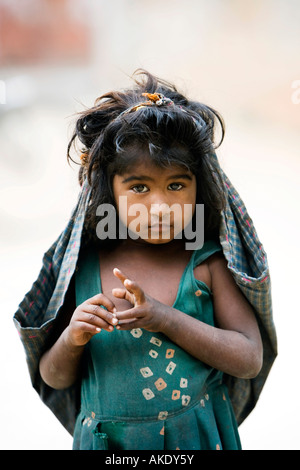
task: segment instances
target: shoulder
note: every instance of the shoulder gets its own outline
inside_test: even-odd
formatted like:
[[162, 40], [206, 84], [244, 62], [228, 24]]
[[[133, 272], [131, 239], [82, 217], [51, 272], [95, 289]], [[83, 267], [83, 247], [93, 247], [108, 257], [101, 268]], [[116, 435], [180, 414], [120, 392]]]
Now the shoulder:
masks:
[[207, 264], [211, 277], [212, 285], [212, 289], [214, 293], [221, 291], [227, 290], [232, 295], [234, 291], [238, 291], [239, 290], [229, 269], [227, 261], [224, 256], [223, 252], [217, 252], [207, 259]]
[[[212, 284], [213, 274], [216, 269], [220, 269], [225, 265], [226, 267], [226, 262], [224, 257], [221, 252], [217, 252], [210, 256], [204, 261], [195, 266], [194, 271], [194, 277], [198, 280], [204, 282], [212, 290]], [[219, 264], [221, 266], [218, 268]]]
[[[214, 300], [215, 314], [219, 321], [222, 320], [221, 324], [225, 325], [229, 318], [234, 319], [235, 323], [246, 318], [253, 316], [253, 310], [250, 304], [236, 283], [233, 276], [228, 267], [228, 264], [223, 254], [224, 253], [217, 253], [208, 259], [208, 267], [211, 277], [211, 288]], [[226, 319], [225, 323], [222, 322]]]
[[218, 271], [223, 270], [228, 271], [227, 265], [227, 261], [222, 251], [218, 251], [210, 256], [207, 260], [207, 264], [209, 269], [212, 275], [216, 270]]

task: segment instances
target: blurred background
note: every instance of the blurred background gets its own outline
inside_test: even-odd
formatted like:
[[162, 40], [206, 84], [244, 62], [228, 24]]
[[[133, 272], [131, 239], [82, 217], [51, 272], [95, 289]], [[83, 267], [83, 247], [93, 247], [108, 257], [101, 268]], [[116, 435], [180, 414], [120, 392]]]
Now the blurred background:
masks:
[[75, 204], [79, 190], [76, 165], [68, 166], [66, 158], [66, 150], [75, 120], [75, 113], [93, 104], [95, 98], [105, 92], [130, 85], [132, 72], [141, 67], [176, 84], [182, 92], [217, 109], [223, 115], [227, 130], [225, 140], [218, 152], [221, 164], [245, 202], [268, 256], [272, 276], [274, 316], [278, 334], [279, 354], [256, 408], [240, 427], [243, 449], [300, 449], [298, 422], [300, 417], [298, 363], [299, 359], [298, 334], [300, 326], [298, 288], [299, 241], [300, 97], [300, 3], [296, 0], [253, 0], [249, 2], [234, 0], [47, 0], [0, 0], [0, 224], [0, 281], [1, 327], [0, 448], [5, 449], [71, 449], [72, 438], [43, 404], [31, 386], [23, 349], [11, 318], [40, 271], [42, 256], [63, 229]]

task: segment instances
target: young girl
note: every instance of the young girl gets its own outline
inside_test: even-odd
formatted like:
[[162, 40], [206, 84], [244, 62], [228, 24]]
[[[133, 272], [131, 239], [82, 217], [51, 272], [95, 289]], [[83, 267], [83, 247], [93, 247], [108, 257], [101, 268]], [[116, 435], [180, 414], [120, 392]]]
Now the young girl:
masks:
[[[53, 329], [38, 347], [38, 372], [36, 364], [33, 383], [43, 383], [44, 389], [62, 394], [80, 388], [80, 408], [77, 412], [74, 433], [74, 449], [149, 449], [153, 450], [240, 449], [240, 441], [225, 378], [229, 376], [248, 383], [264, 369], [264, 379], [274, 357], [263, 367], [263, 346], [259, 316], [238, 285], [228, 268], [219, 239], [222, 214], [226, 207], [226, 186], [214, 152], [213, 141], [216, 121], [222, 124], [220, 116], [209, 107], [188, 100], [170, 85], [144, 72], [145, 81], [137, 81], [133, 89], [106, 94], [97, 100], [94, 107], [81, 115], [68, 148], [78, 139], [82, 147], [80, 181], [88, 191], [83, 213], [84, 223], [80, 251], [71, 250], [68, 254], [68, 263], [74, 255], [76, 268], [74, 275], [64, 276], [64, 293], [55, 314], [47, 315]], [[187, 243], [195, 235], [193, 245]], [[204, 214], [197, 209], [204, 206]], [[41, 385], [35, 385], [41, 394]]]

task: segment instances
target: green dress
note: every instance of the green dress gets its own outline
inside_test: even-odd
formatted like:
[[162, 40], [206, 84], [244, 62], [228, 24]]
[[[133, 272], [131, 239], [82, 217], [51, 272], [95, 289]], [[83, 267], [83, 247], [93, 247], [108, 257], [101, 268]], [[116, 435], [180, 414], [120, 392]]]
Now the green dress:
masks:
[[[75, 427], [73, 449], [116, 450], [186, 450], [241, 449], [240, 442], [235, 419], [226, 387], [221, 380], [223, 373], [194, 358], [162, 334], [138, 328], [126, 331], [101, 332], [93, 337], [86, 346], [81, 391], [81, 408]], [[193, 269], [221, 248], [217, 243], [208, 240], [201, 249], [194, 251], [181, 278], [175, 302], [173, 307], [210, 325], [214, 324], [212, 293], [205, 283], [195, 279]], [[97, 253], [89, 252], [80, 259], [76, 276], [76, 301], [78, 305], [95, 294], [101, 292], [100, 269]]]

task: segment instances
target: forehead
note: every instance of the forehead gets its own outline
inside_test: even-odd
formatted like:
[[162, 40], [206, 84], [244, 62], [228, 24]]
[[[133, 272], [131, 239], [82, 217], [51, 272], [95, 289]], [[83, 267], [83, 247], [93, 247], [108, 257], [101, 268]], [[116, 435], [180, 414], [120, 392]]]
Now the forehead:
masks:
[[172, 164], [172, 163], [167, 166], [159, 166], [149, 159], [138, 161], [134, 166], [130, 166], [120, 177], [122, 178], [123, 182], [127, 182], [128, 180], [139, 179], [147, 178], [155, 180], [168, 179], [175, 177], [185, 177], [189, 179], [193, 179], [193, 175], [187, 167], [182, 165]]
[[189, 170], [190, 164], [189, 151], [183, 146], [174, 144], [174, 145], [162, 148], [162, 147], [149, 143], [151, 144], [143, 145], [135, 144], [128, 147], [117, 157], [119, 162], [116, 174], [122, 175], [135, 173], [135, 174], [148, 172], [157, 173], [172, 173], [180, 171], [182, 173], [191, 174], [193, 173]]

